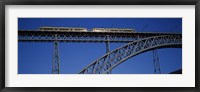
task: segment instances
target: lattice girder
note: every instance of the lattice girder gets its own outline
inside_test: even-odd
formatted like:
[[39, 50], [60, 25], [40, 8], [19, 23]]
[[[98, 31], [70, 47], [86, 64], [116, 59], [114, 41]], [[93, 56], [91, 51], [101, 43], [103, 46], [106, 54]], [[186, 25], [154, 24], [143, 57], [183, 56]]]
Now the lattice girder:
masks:
[[109, 38], [109, 42], [125, 42], [125, 43], [134, 41], [135, 40], [141, 39], [154, 36], [163, 35], [179, 35], [181, 34], [173, 33], [121, 33], [97, 32], [71, 32], [47, 31], [18, 31], [18, 41], [23, 42], [23, 41], [34, 42], [54, 42], [56, 40], [55, 38], [55, 34], [57, 34], [57, 40], [59, 42], [106, 42]]
[[[143, 52], [157, 48], [173, 47], [178, 48], [176, 47], [181, 48], [182, 40], [182, 36], [180, 35], [163, 35], [159, 36], [156, 36], [145, 38], [138, 40], [134, 41], [112, 51], [108, 53], [102, 57], [97, 60], [96, 60], [88, 66], [83, 69], [80, 73], [81, 74], [104, 74], [110, 71], [115, 67], [129, 58], [139, 54]], [[108, 69], [105, 67], [109, 62], [107, 61], [111, 61], [111, 65]]]

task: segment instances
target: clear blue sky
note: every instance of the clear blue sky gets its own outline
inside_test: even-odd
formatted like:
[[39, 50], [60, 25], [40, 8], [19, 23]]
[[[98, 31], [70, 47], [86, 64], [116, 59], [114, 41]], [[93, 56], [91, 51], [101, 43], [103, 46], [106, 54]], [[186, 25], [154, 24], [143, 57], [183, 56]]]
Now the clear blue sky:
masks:
[[[132, 28], [139, 32], [171, 32], [182, 33], [182, 18], [18, 18], [18, 30], [38, 30], [42, 26], [68, 27], [81, 27], [89, 29], [101, 27], [110, 28]], [[60, 74], [76, 74], [86, 66], [95, 60], [99, 58], [104, 55], [106, 51], [105, 47], [105, 43], [79, 43], [65, 42], [59, 43], [60, 55]], [[52, 74], [52, 64], [53, 46], [53, 42], [18, 42], [18, 74]], [[129, 59], [112, 70], [112, 74], [154, 74], [153, 59], [153, 55], [151, 50], [147, 52], [143, 53]], [[166, 48], [164, 49], [158, 49], [159, 56], [161, 68], [161, 72], [165, 74], [182, 68], [182, 48]], [[110, 46], [111, 50], [113, 50], [127, 43], [111, 43]]]

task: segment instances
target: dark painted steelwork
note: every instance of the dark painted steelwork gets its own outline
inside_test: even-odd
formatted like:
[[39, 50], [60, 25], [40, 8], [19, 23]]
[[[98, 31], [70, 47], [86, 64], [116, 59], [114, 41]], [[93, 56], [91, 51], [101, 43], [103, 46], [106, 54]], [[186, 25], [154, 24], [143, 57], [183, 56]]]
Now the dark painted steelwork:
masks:
[[153, 52], [153, 59], [154, 69], [154, 73], [157, 74], [161, 74], [160, 63], [157, 49], [154, 49]]
[[[134, 41], [112, 51], [108, 53], [100, 58], [96, 60], [79, 72], [79, 74], [105, 74], [109, 72], [115, 67], [121, 63], [132, 57], [144, 52], [157, 48], [171, 48], [169, 47], [176, 48], [182, 48], [182, 36], [180, 35], [161, 35], [159, 36], [155, 36], [142, 39]], [[106, 66], [109, 64], [111, 64], [111, 68], [110, 66], [108, 70]], [[112, 62], [107, 62], [110, 61]]]

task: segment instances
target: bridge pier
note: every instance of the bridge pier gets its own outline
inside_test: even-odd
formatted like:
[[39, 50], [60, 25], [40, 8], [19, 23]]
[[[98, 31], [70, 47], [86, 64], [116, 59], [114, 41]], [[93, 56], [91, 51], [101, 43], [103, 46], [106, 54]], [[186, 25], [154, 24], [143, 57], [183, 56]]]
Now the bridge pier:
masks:
[[154, 73], [157, 74], [161, 74], [160, 65], [158, 53], [156, 48], [155, 50], [154, 48], [153, 53], [153, 59], [154, 69]]
[[[52, 74], [59, 74], [60, 72], [60, 62], [59, 49], [59, 43], [56, 39], [53, 44], [54, 45], [53, 48], [53, 56], [52, 60], [53, 58], [52, 63]], [[57, 34], [55, 34], [55, 38], [57, 39]]]
[[[105, 41], [106, 45], [106, 53], [109, 53], [110, 52], [110, 48], [109, 35], [107, 35], [106, 38], [106, 43]], [[109, 69], [111, 66], [111, 61], [107, 61], [108, 64], [106, 64], [106, 68]], [[106, 73], [108, 74], [111, 74], [111, 69], [110, 72]]]

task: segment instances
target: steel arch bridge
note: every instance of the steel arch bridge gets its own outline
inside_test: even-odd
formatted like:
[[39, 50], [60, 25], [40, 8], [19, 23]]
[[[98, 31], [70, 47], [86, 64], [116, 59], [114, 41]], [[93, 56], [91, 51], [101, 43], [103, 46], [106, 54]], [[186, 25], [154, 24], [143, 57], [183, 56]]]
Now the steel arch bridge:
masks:
[[[111, 70], [118, 65], [128, 59], [134, 56], [149, 50], [157, 48], [163, 48], [176, 47], [181, 48], [182, 40], [182, 34], [178, 33], [168, 33], [148, 32], [124, 33], [103, 32], [75, 32], [55, 31], [48, 31], [28, 30], [18, 30], [18, 41], [21, 42], [53, 42], [54, 44], [53, 60], [51, 61], [53, 62], [52, 67], [52, 73], [55, 74], [59, 74], [60, 72], [59, 42], [105, 42], [106, 44], [106, 54], [89, 65], [79, 72], [79, 74], [94, 74], [111, 73]], [[110, 52], [109, 47], [109, 43], [117, 43], [115, 42], [124, 43], [129, 43], [122, 47]]]
[[93, 62], [82, 70], [81, 71], [79, 74], [105, 74], [110, 72], [113, 68], [130, 58], [144, 52], [157, 48], [172, 48], [170, 47], [177, 48], [181, 48], [182, 46], [182, 36], [180, 35], [160, 35], [162, 36], [157, 36], [149, 37], [134, 41], [123, 46], [106, 54], [100, 58]]

